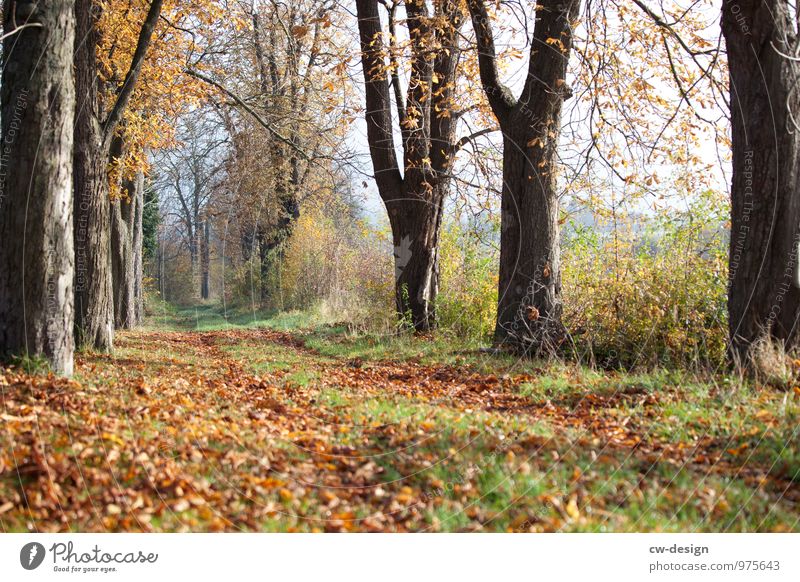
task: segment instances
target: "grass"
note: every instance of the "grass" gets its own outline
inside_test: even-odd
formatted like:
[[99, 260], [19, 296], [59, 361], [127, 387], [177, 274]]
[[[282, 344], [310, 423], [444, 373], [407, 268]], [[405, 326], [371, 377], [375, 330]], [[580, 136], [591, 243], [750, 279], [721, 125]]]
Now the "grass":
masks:
[[149, 304], [146, 329], [163, 330], [210, 331], [247, 328], [298, 329], [310, 326], [315, 316], [312, 312], [295, 311], [289, 312], [280, 312], [272, 310], [232, 308], [216, 303], [206, 303], [193, 306], [176, 306], [154, 298]]
[[8, 364], [23, 370], [28, 374], [33, 375], [45, 375], [51, 371], [51, 366], [47, 359], [41, 356], [19, 355], [17, 356], [10, 356]]

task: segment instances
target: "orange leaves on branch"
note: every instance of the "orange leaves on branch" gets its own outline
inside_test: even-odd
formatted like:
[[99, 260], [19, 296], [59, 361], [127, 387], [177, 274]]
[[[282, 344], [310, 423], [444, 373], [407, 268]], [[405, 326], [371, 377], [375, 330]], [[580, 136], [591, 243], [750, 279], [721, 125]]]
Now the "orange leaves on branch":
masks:
[[[231, 20], [218, 0], [166, 0], [130, 103], [124, 113], [120, 131], [124, 132], [126, 143], [126, 155], [119, 170], [121, 175], [130, 176], [141, 170], [147, 170], [147, 151], [173, 146], [173, 127], [176, 117], [183, 111], [207, 98], [208, 89], [195, 79], [184, 74], [183, 70], [194, 54], [201, 50], [206, 38], [210, 38], [213, 30], [224, 19]], [[101, 8], [98, 23], [99, 40], [97, 53], [100, 76], [102, 117], [112, 108], [130, 65], [149, 3], [123, 0], [105, 0], [100, 3]]]

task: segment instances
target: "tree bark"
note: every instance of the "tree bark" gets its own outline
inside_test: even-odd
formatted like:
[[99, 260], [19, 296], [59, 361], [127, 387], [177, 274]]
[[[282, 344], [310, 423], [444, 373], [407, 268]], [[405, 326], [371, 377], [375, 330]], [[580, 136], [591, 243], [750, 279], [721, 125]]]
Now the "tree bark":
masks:
[[796, 37], [789, 4], [786, 0], [725, 0], [723, 4], [721, 25], [727, 46], [730, 80], [732, 136], [732, 156], [730, 264], [728, 301], [731, 354], [736, 361], [746, 363], [751, 346], [763, 336], [792, 348], [798, 345], [798, 318], [800, 314], [800, 281], [798, 277], [798, 247], [800, 243], [800, 145], [798, 128], [792, 120], [800, 120], [800, 100], [796, 86], [800, 71], [797, 62], [781, 55], [795, 54]]
[[[201, 282], [200, 255], [202, 242], [202, 238], [200, 216], [200, 204], [199, 193], [195, 192], [192, 201], [192, 207], [189, 248], [193, 288], [193, 298], [196, 300], [201, 298], [201, 292], [200, 288]], [[199, 185], [196, 185], [196, 189], [199, 189]]]
[[144, 289], [143, 285], [144, 263], [144, 239], [143, 222], [144, 210], [145, 178], [144, 173], [140, 171], [136, 174], [135, 195], [135, 208], [133, 224], [133, 259], [134, 281], [134, 293], [133, 297], [134, 305], [134, 326], [142, 325], [144, 318]]
[[274, 246], [271, 242], [266, 233], [260, 231], [257, 238], [258, 239], [260, 283], [260, 307], [272, 307], [271, 302], [271, 295], [270, 293], [271, 285], [270, 277], [273, 272], [275, 263], [273, 250]]
[[468, 4], [478, 42], [480, 76], [488, 99], [504, 135], [503, 178], [498, 304], [494, 343], [527, 353], [539, 354], [553, 352], [566, 336], [562, 321], [560, 254], [560, 236], [558, 222], [559, 201], [556, 180], [556, 152], [560, 130], [562, 101], [570, 95], [565, 83], [572, 38], [572, 25], [577, 18], [580, 1], [539, 0], [536, 7], [536, 22], [532, 39], [528, 75], [519, 100], [515, 99], [509, 89], [500, 82], [489, 15], [483, 0], [469, 0]]
[[395, 266], [395, 299], [397, 312], [418, 331], [426, 331], [434, 328], [436, 324], [436, 310], [435, 303], [439, 287], [439, 244], [443, 211], [443, 196], [435, 195], [438, 204], [434, 205], [429, 200], [414, 198], [394, 200], [387, 202], [387, 206], [393, 238]]
[[100, 120], [96, 49], [97, 37], [92, 0], [75, 0], [76, 27], [75, 48], [75, 82], [78, 101], [76, 108], [73, 161], [74, 165], [74, 194], [75, 298], [75, 339], [78, 346], [110, 351], [113, 346], [113, 302], [110, 254], [110, 210], [107, 171], [107, 155], [103, 148], [103, 133]]
[[3, 7], [5, 35], [14, 32], [15, 26], [22, 23], [40, 25], [20, 30], [4, 39], [1, 93], [3, 149], [0, 158], [0, 322], [0, 352], [6, 355], [42, 356], [46, 358], [55, 372], [68, 376], [73, 373], [73, 269], [72, 158], [75, 88], [72, 74], [75, 22], [72, 3], [65, 0], [42, 2], [5, 0]]
[[[529, 143], [532, 134], [521, 119], [517, 128], [510, 119], [504, 135], [503, 180], [499, 274], [499, 293], [495, 340], [498, 344], [533, 352], [554, 350], [565, 336], [562, 319], [560, 256], [560, 236], [558, 222], [559, 203], [553, 172], [555, 160], [554, 152], [544, 152], [537, 146], [520, 150], [520, 144]], [[539, 135], [547, 133], [543, 129]]]
[[139, 202], [142, 197], [143, 178], [139, 179], [140, 172], [133, 177], [123, 179], [121, 183], [121, 198], [114, 200], [111, 206], [112, 211], [111, 246], [113, 291], [114, 297], [114, 320], [116, 329], [131, 329], [137, 325], [136, 312], [136, 242], [135, 234], [137, 215], [141, 213]]
[[112, 204], [112, 227], [111, 231], [112, 249], [111, 255], [112, 261], [112, 273], [114, 304], [114, 321], [116, 329], [127, 329], [133, 327], [134, 315], [134, 304], [133, 300], [134, 282], [132, 240], [128, 222], [132, 212], [131, 204], [125, 200], [115, 200]]
[[207, 216], [202, 223], [202, 237], [201, 264], [201, 298], [207, 301], [210, 297], [210, 224]]
[[260, 291], [261, 295], [260, 299], [262, 307], [275, 307], [272, 295], [274, 288], [270, 279], [281, 265], [285, 245], [292, 233], [295, 225], [300, 216], [300, 210], [296, 199], [293, 194], [294, 188], [280, 196], [282, 200], [281, 213], [276, 224], [259, 226], [256, 236], [259, 252], [261, 286]]

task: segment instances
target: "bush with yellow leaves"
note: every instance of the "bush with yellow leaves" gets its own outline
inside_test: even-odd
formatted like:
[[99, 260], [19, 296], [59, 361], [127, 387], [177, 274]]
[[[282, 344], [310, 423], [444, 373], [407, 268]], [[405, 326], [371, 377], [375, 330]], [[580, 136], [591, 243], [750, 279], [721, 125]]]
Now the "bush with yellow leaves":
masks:
[[386, 232], [372, 227], [363, 219], [341, 220], [344, 209], [331, 209], [328, 204], [324, 211], [320, 208], [309, 208], [297, 221], [292, 237], [288, 242], [280, 272], [279, 283], [284, 309], [317, 309], [323, 318], [332, 322], [345, 322], [372, 329], [386, 329], [394, 324], [393, 314], [392, 263], [391, 245]]
[[727, 275], [727, 234], [724, 225], [725, 203], [710, 193], [699, 197], [683, 212], [671, 210], [669, 214], [650, 216], [615, 215], [590, 227], [574, 227], [565, 242], [563, 257], [563, 277], [565, 321], [573, 337], [573, 346], [579, 358], [604, 367], [629, 366], [649, 366], [716, 367], [724, 360], [727, 329], [726, 293]]
[[445, 223], [441, 236], [440, 253], [440, 291], [436, 305], [437, 315], [442, 329], [453, 331], [458, 337], [474, 340], [490, 341], [493, 334], [496, 314], [498, 282], [498, 252], [492, 242], [496, 238], [497, 224], [482, 228], [465, 224], [461, 220], [455, 219]]

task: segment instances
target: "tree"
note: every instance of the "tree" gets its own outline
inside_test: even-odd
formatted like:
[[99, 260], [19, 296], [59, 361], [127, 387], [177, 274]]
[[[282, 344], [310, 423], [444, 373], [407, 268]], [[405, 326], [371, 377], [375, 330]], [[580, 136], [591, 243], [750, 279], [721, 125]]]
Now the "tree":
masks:
[[177, 138], [181, 145], [159, 153], [155, 160], [161, 170], [159, 186], [163, 192], [169, 215], [175, 219], [175, 224], [183, 239], [185, 247], [189, 252], [192, 275], [194, 282], [195, 296], [207, 300], [210, 296], [209, 271], [209, 250], [211, 201], [225, 165], [225, 155], [228, 136], [221, 124], [209, 114], [214, 112], [208, 108], [202, 108], [182, 116], [178, 121]]
[[[265, 14], [256, 10], [255, 4], [250, 12], [253, 45], [256, 59], [258, 84], [262, 107], [269, 116], [288, 132], [288, 142], [270, 138], [266, 150], [273, 172], [271, 179], [277, 211], [273, 220], [262, 220], [255, 226], [261, 272], [261, 305], [270, 305], [270, 277], [279, 265], [284, 245], [289, 238], [300, 215], [299, 192], [304, 182], [297, 150], [304, 145], [300, 119], [312, 93], [312, 75], [321, 51], [320, 32], [323, 21], [317, 17], [326, 7], [324, 3], [305, 6], [300, 2], [289, 2], [284, 13], [276, 6]], [[278, 34], [279, 24], [284, 19], [291, 24], [291, 34]], [[301, 67], [302, 55], [305, 51], [310, 55], [304, 72]], [[282, 69], [284, 78], [279, 77]]]
[[[114, 321], [116, 329], [130, 329], [139, 324], [142, 310], [139, 305], [143, 300], [141, 285], [142, 275], [142, 207], [144, 203], [144, 173], [140, 168], [130, 176], [116, 171], [119, 193], [111, 200], [111, 269], [113, 285]], [[110, 153], [113, 160], [118, 161], [126, 156], [124, 138], [117, 136], [114, 140]]]
[[[402, 317], [410, 313], [412, 326], [419, 332], [435, 327], [435, 302], [439, 284], [438, 252], [444, 202], [449, 189], [452, 168], [458, 149], [470, 139], [456, 140], [456, 130], [460, 115], [453, 105], [460, 56], [459, 31], [466, 17], [459, 3], [452, 0], [435, 0], [432, 15], [425, 0], [410, 0], [405, 3], [409, 39], [410, 67], [406, 96], [402, 92], [396, 43], [395, 18], [398, 1], [387, 5], [390, 47], [386, 50], [377, 0], [358, 0], [356, 4], [361, 45], [362, 66], [365, 85], [367, 134], [375, 181], [389, 216], [395, 253], [395, 307]], [[393, 91], [403, 152], [403, 173], [398, 164], [395, 149], [390, 86]]]
[[143, 194], [141, 228], [142, 245], [141, 261], [135, 265], [136, 287], [136, 320], [140, 323], [144, 320], [145, 310], [144, 292], [145, 288], [145, 276], [156, 278], [158, 273], [158, 267], [155, 263], [158, 257], [158, 230], [161, 218], [159, 208], [159, 200], [158, 193], [153, 186], [154, 177], [145, 178], [145, 185]]
[[284, 251], [305, 203], [324, 183], [329, 185], [337, 157], [343, 150], [344, 120], [348, 114], [347, 47], [341, 47], [336, 25], [342, 17], [331, 0], [292, 0], [288, 2], [243, 1], [229, 14], [239, 25], [218, 36], [217, 43], [198, 59], [189, 73], [215, 89], [223, 99], [215, 99], [231, 139], [225, 185], [237, 208], [225, 230], [231, 236], [238, 236], [243, 260], [251, 263], [250, 275], [259, 274], [259, 300], [262, 306], [277, 307], [275, 276], [279, 271]]
[[157, 232], [161, 219], [159, 208], [159, 194], [153, 184], [157, 180], [157, 176], [151, 176], [146, 182], [144, 194], [142, 225], [143, 233], [143, 259], [145, 263], [151, 262], [156, 258], [158, 241]]
[[111, 107], [107, 109], [101, 106], [97, 49], [99, 43], [97, 22], [99, 7], [93, 0], [76, 0], [75, 87], [81, 99], [76, 110], [75, 130], [74, 179], [75, 249], [76, 261], [75, 296], [75, 327], [77, 344], [109, 351], [113, 346], [114, 311], [111, 253], [111, 216], [107, 167], [110, 161], [111, 147], [120, 122], [135, 88], [161, 12], [163, 0], [152, 0], [139, 31], [136, 47], [124, 78], [117, 83]]
[[71, 163], [75, 93], [72, 69], [75, 20], [71, 2], [60, 0], [44, 2], [6, 0], [3, 7], [4, 21], [3, 69], [1, 89], [3, 150], [0, 159], [0, 321], [0, 353], [46, 357], [56, 372], [68, 376], [73, 373], [73, 319], [72, 172]]
[[736, 361], [745, 362], [754, 343], [764, 337], [792, 347], [798, 346], [800, 307], [800, 272], [798, 252], [800, 248], [800, 198], [797, 193], [800, 186], [800, 135], [797, 120], [800, 115], [800, 96], [797, 90], [800, 67], [797, 56], [796, 8], [787, 0], [724, 0], [721, 25], [727, 48], [730, 77], [733, 171], [731, 185], [731, 219], [729, 293], [728, 303], [731, 351]]
[[138, 171], [128, 190], [129, 194], [134, 200], [134, 210], [132, 220], [131, 230], [133, 259], [133, 284], [131, 300], [133, 304], [132, 314], [134, 326], [143, 323], [144, 316], [144, 222], [145, 188], [146, 179], [143, 171]]
[[532, 38], [527, 76], [519, 98], [515, 98], [510, 90], [500, 80], [491, 22], [484, 0], [467, 0], [477, 41], [480, 77], [489, 102], [503, 134], [503, 185], [501, 205], [501, 239], [498, 304], [495, 343], [527, 352], [551, 351], [563, 340], [565, 333], [562, 322], [559, 219], [559, 202], [556, 184], [556, 155], [560, 131], [562, 102], [572, 94], [566, 84], [567, 68], [572, 41], [572, 27], [577, 17], [580, 4], [579, 0], [538, 0], [536, 7], [536, 22]]

